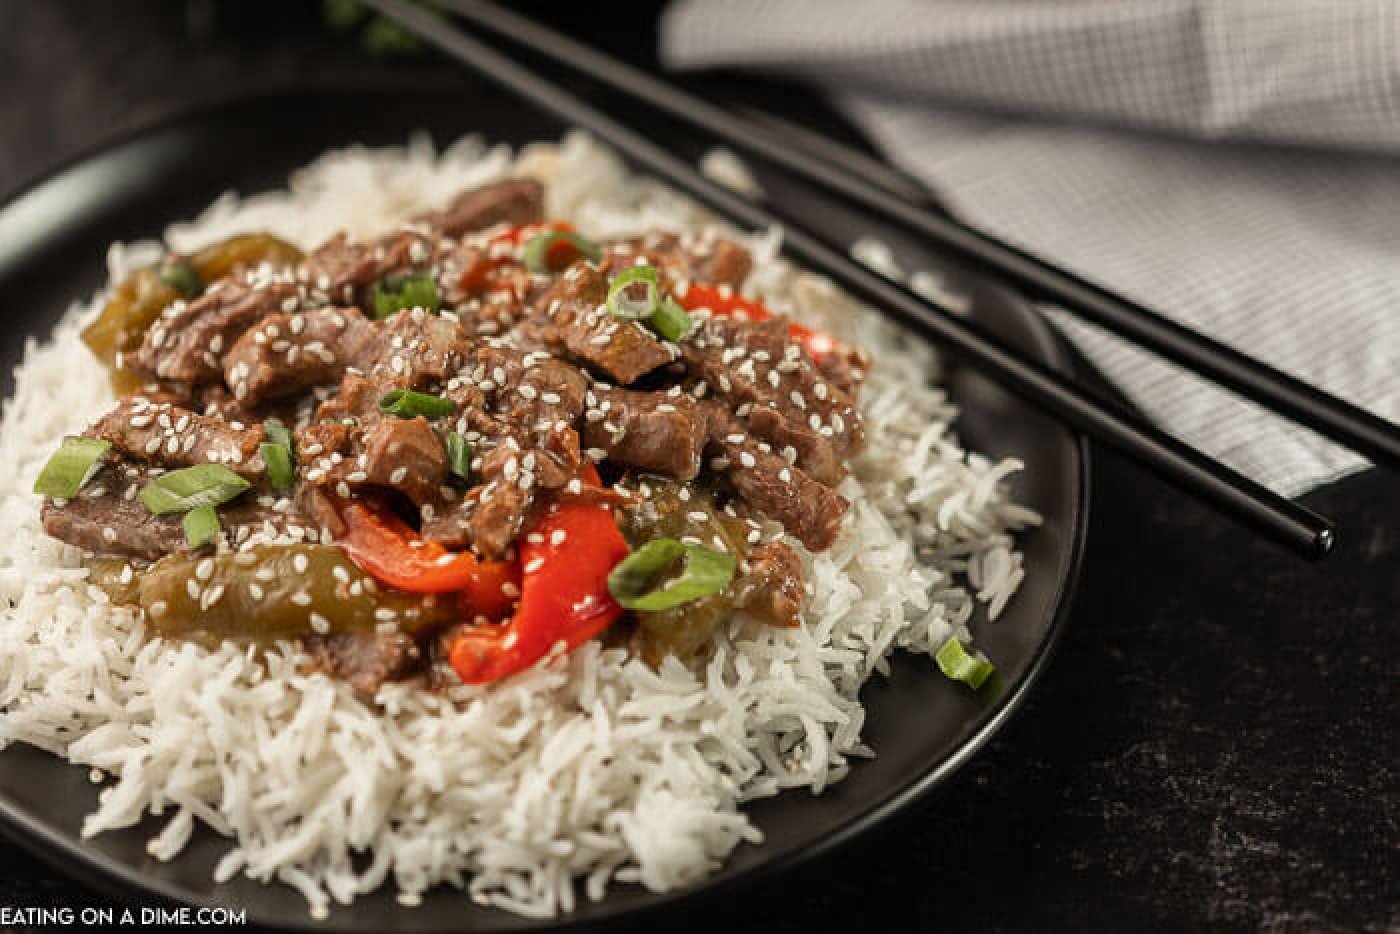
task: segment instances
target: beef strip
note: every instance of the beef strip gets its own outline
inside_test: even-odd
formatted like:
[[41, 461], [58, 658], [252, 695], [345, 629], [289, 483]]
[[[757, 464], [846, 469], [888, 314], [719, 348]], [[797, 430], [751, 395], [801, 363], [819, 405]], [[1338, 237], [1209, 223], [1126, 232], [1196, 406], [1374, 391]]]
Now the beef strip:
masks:
[[718, 456], [711, 466], [722, 472], [737, 493], [751, 508], [780, 522], [786, 530], [811, 550], [820, 551], [830, 546], [835, 539], [849, 503], [832, 489], [812, 478], [800, 468], [772, 451], [771, 446], [745, 433], [739, 420], [716, 406], [709, 408], [711, 449]]
[[299, 482], [294, 489], [293, 500], [297, 513], [305, 517], [319, 532], [320, 539], [324, 542], [334, 542], [344, 537], [347, 530], [338, 513], [330, 493], [322, 486], [308, 482]]
[[[444, 440], [426, 419], [405, 420], [377, 413], [378, 401], [391, 389], [405, 388], [455, 399], [447, 385], [461, 385], [460, 373], [477, 348], [458, 320], [413, 309], [381, 321], [347, 324], [345, 345], [336, 352], [337, 364], [347, 368], [336, 391], [319, 404], [314, 422], [297, 432], [298, 448], [307, 465], [303, 481], [343, 496], [363, 485], [390, 487], [406, 495], [426, 516], [455, 507], [459, 497], [450, 486]], [[334, 513], [320, 496], [303, 497], [304, 505], [322, 524], [330, 528]], [[434, 424], [444, 431], [452, 423], [445, 419]]]
[[[752, 257], [743, 246], [721, 237], [683, 237], [668, 233], [652, 232], [642, 237], [611, 244], [604, 259], [603, 270], [608, 275], [613, 275], [642, 258], [660, 270], [663, 282], [671, 291], [680, 292], [691, 282], [738, 290], [752, 270]], [[865, 354], [854, 347], [839, 345], [832, 352], [825, 354], [815, 365], [823, 378], [849, 396], [854, 395], [870, 365]]]
[[481, 390], [485, 403], [493, 412], [510, 421], [533, 424], [561, 419], [572, 421], [582, 414], [590, 379], [576, 367], [541, 351], [525, 352], [502, 344], [484, 343], [475, 348], [470, 371], [459, 374], [465, 382]]
[[484, 341], [475, 348], [472, 362], [447, 384], [445, 395], [457, 404], [460, 415], [454, 425], [472, 447], [471, 480], [476, 485], [459, 504], [446, 501], [423, 513], [425, 535], [453, 547], [469, 543], [486, 556], [502, 554], [523, 523], [537, 490], [556, 490], [577, 476], [584, 460], [575, 426], [585, 408], [590, 379], [579, 369], [542, 351], [528, 351]]
[[384, 277], [427, 268], [434, 252], [434, 240], [422, 231], [406, 229], [394, 232], [370, 242], [351, 241], [343, 232], [336, 235], [305, 257], [297, 271], [297, 278], [313, 290], [311, 296], [314, 301], [372, 306], [369, 288]]
[[[203, 384], [195, 387], [187, 394], [172, 394], [169, 400], [206, 416], [220, 418], [227, 422], [239, 421], [248, 424], [258, 422], [260, 418], [247, 406], [238, 400], [234, 396], [222, 382]], [[145, 393], [149, 398], [152, 393]]]
[[154, 560], [165, 554], [185, 550], [186, 542], [179, 515], [155, 516], [135, 496], [151, 477], [150, 470], [133, 465], [118, 463], [105, 466], [77, 497], [64, 501], [46, 500], [41, 510], [41, 520], [46, 533], [64, 542], [99, 553]]
[[484, 342], [475, 346], [471, 360], [446, 386], [445, 396], [454, 401], [460, 414], [452, 424], [471, 446], [471, 483], [475, 485], [459, 503], [450, 496], [422, 511], [424, 534], [453, 548], [471, 545], [486, 556], [501, 555], [523, 523], [537, 488], [556, 489], [577, 474], [581, 461], [578, 438], [572, 426], [582, 408], [588, 380], [579, 370], [542, 352], [528, 352]]
[[870, 365], [869, 360], [865, 353], [858, 349], [847, 345], [840, 345], [831, 352], [822, 357], [816, 364], [818, 370], [827, 381], [839, 389], [849, 397], [854, 398], [864, 380]]
[[424, 536], [451, 548], [470, 546], [485, 559], [496, 560], [507, 555], [523, 527], [533, 501], [536, 484], [533, 466], [535, 456], [533, 452], [523, 452], [515, 438], [508, 436], [481, 454], [474, 454], [472, 461], [472, 486], [458, 503], [448, 502], [422, 511], [422, 531]]
[[222, 363], [224, 377], [236, 401], [246, 405], [256, 405], [266, 399], [287, 397], [339, 379], [349, 362], [359, 357], [366, 343], [373, 339], [373, 327], [356, 308], [327, 307], [294, 314], [274, 313], [243, 334], [224, 357]]
[[727, 318], [709, 318], [683, 346], [685, 364], [702, 395], [712, 393], [745, 422], [745, 430], [761, 438], [816, 480], [832, 485], [842, 477], [842, 459], [864, 446], [860, 417], [850, 397], [825, 379], [798, 345], [789, 341], [787, 322], [780, 318], [759, 322]]
[[213, 284], [192, 303], [174, 302], [147, 332], [139, 349], [122, 360], [121, 365], [142, 377], [174, 383], [198, 384], [218, 380], [221, 375], [219, 357], [246, 330], [265, 317], [278, 311], [295, 310], [300, 301], [298, 286], [288, 270], [272, 271], [261, 268], [232, 276]]
[[798, 626], [805, 596], [803, 585], [803, 571], [800, 559], [791, 547], [781, 541], [771, 541], [754, 548], [745, 559], [747, 566], [735, 583], [737, 599], [736, 605], [770, 624], [781, 626]]
[[[404, 419], [376, 414], [360, 419], [315, 422], [296, 431], [297, 450], [305, 468], [301, 478], [305, 484], [318, 487], [344, 498], [366, 485], [397, 490], [419, 507], [442, 501], [448, 479], [448, 469], [444, 443], [425, 418]], [[312, 503], [313, 514], [320, 518], [320, 503]]]
[[739, 289], [752, 270], [753, 264], [749, 252], [742, 246], [724, 238], [716, 238], [711, 241], [702, 241], [692, 249], [695, 259], [692, 266], [691, 280], [711, 284]]
[[167, 467], [183, 467], [206, 463], [219, 463], [247, 479], [256, 481], [266, 474], [266, 466], [257, 450], [265, 434], [259, 425], [250, 426], [200, 414], [165, 401], [154, 401], [143, 395], [134, 395], [121, 400], [114, 409], [102, 417], [86, 432], [88, 436], [110, 442], [116, 451], [135, 459]]
[[424, 417], [405, 419], [394, 417], [382, 417], [371, 421], [363, 436], [363, 469], [368, 483], [392, 488], [400, 491], [417, 504], [437, 500], [449, 479], [448, 461], [443, 441]]
[[339, 360], [345, 364], [345, 372], [336, 391], [325, 398], [316, 412], [316, 420], [340, 420], [372, 413], [384, 394], [394, 389], [408, 389], [441, 395], [445, 385], [459, 373], [464, 362], [471, 358], [473, 341], [458, 320], [413, 309], [401, 312], [383, 321], [367, 322], [368, 328], [353, 335], [353, 348]]
[[436, 390], [458, 373], [470, 357], [473, 346], [472, 338], [457, 319], [428, 313], [419, 308], [400, 312], [383, 321], [375, 322], [371, 337], [360, 342], [358, 351], [349, 361], [354, 367], [383, 389], [406, 388], [423, 391]]
[[377, 404], [385, 390], [359, 372], [346, 372], [335, 392], [328, 396], [316, 409], [314, 423], [343, 421], [377, 411]]
[[594, 402], [586, 416], [584, 443], [590, 448], [601, 450], [610, 461], [660, 473], [684, 481], [692, 479], [698, 474], [707, 433], [704, 411], [690, 396], [678, 390], [642, 392], [597, 386], [593, 390]]
[[465, 192], [455, 198], [446, 209], [422, 215], [416, 219], [441, 235], [455, 237], [497, 224], [523, 225], [537, 222], [543, 218], [544, 187], [534, 179], [520, 178], [502, 181]]
[[545, 489], [557, 488], [576, 475], [581, 462], [580, 440], [573, 427], [583, 412], [590, 379], [581, 370], [542, 351], [522, 352], [518, 349], [487, 343], [477, 347], [471, 368], [462, 370], [455, 384], [449, 383], [448, 397], [461, 397], [460, 411], [468, 414], [457, 426], [470, 442], [483, 442], [485, 450], [508, 437], [515, 440], [523, 453], [537, 454], [527, 468], [535, 473], [534, 479]]
[[293, 497], [250, 490], [232, 501], [219, 507], [219, 515], [226, 541], [236, 548], [254, 541], [269, 542], [290, 540], [316, 542], [320, 540], [320, 528], [298, 510]]
[[400, 632], [375, 632], [340, 633], [307, 637], [302, 641], [312, 658], [312, 668], [343, 679], [364, 696], [373, 698], [386, 682], [405, 678], [420, 669], [423, 658], [421, 649], [410, 635]]
[[608, 284], [602, 273], [584, 261], [579, 261], [557, 278], [553, 286], [536, 300], [534, 316], [522, 324], [519, 330], [527, 343], [536, 344], [557, 354], [595, 368], [619, 384], [626, 385], [676, 358], [674, 346], [662, 342], [640, 322], [616, 318], [608, 313], [605, 306]]
[[745, 420], [748, 430], [776, 450], [783, 453], [812, 477], [822, 483], [831, 484], [838, 483], [844, 472], [834, 445], [807, 425], [788, 418], [776, 408], [765, 406], [751, 406], [746, 412]]
[[611, 244], [605, 257], [605, 272], [612, 275], [633, 264], [640, 258], [657, 267], [669, 289], [675, 291], [692, 282], [738, 289], [752, 270], [752, 259], [746, 248], [728, 239], [711, 236], [681, 236], [660, 232], [650, 232], [644, 236]]
[[[166, 554], [186, 553], [190, 550], [178, 514], [154, 516], [138, 498], [139, 491], [160, 473], [159, 468], [119, 461], [103, 468], [89, 485], [70, 501], [46, 501], [41, 512], [44, 530], [54, 538], [97, 552], [154, 561]], [[289, 503], [267, 494], [257, 496], [251, 491], [218, 508], [225, 541], [237, 545], [259, 536], [269, 540], [288, 536], [301, 540], [316, 540], [317, 529], [303, 521]]]

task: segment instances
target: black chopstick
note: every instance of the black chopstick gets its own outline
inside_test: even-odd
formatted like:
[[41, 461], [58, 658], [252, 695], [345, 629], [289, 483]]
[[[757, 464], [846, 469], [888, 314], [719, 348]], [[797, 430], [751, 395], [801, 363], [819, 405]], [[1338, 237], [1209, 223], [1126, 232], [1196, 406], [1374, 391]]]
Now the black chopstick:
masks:
[[407, 0], [365, 0], [367, 4], [497, 84], [565, 122], [584, 128], [635, 162], [740, 226], [751, 230], [782, 226], [785, 251], [801, 264], [822, 272], [857, 298], [879, 308], [926, 337], [953, 349], [965, 360], [1037, 406], [1131, 458], [1202, 501], [1310, 559], [1325, 556], [1335, 540], [1329, 520], [1274, 493], [1132, 415], [1111, 410], [1043, 364], [1026, 358], [975, 323], [934, 305], [901, 286], [853, 262], [843, 252], [786, 218], [760, 207], [703, 176], [682, 159], [503, 54]]
[[767, 111], [749, 106], [739, 105], [736, 110], [750, 123], [774, 136], [785, 138], [792, 144], [870, 182], [907, 201], [927, 206], [935, 204], [936, 200], [922, 183], [903, 172], [815, 130]]
[[1400, 469], [1400, 427], [1174, 321], [1150, 309], [961, 222], [929, 210], [925, 200], [905, 197], [901, 183], [893, 191], [883, 173], [875, 182], [825, 153], [794, 145], [656, 77], [485, 0], [440, 0], [440, 5], [491, 31], [582, 72], [662, 111], [700, 127], [729, 144], [778, 165], [953, 252], [968, 265], [1003, 282], [1013, 284], [1032, 297], [1053, 302], [1106, 329], [1364, 455], [1378, 465]]

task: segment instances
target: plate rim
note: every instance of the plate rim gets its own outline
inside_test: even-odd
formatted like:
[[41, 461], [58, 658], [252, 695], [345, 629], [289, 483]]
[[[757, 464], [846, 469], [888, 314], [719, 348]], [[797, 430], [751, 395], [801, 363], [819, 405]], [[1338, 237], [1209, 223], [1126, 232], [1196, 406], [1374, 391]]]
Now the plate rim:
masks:
[[[970, 761], [1022, 708], [1053, 658], [1072, 615], [1083, 570], [1090, 519], [1092, 471], [1089, 439], [1081, 432], [1068, 428], [1074, 459], [1072, 523], [1067, 538], [1068, 561], [1055, 596], [1048, 626], [1020, 679], [993, 702], [993, 711], [952, 753], [916, 779], [879, 797], [875, 803], [824, 833], [810, 844], [727, 874], [714, 874], [670, 892], [650, 893], [650, 900], [609, 915], [588, 918], [562, 914], [542, 922], [550, 928], [584, 930], [672, 911], [702, 896], [730, 895], [832, 852], [930, 795]], [[388, 93], [430, 88], [437, 92], [470, 90], [477, 82], [464, 82], [450, 89], [432, 80], [345, 79], [279, 85], [210, 96], [125, 128], [80, 149], [0, 197], [0, 218], [45, 188], [124, 147], [192, 121], [214, 117], [221, 111], [263, 104], [291, 97], [371, 91]], [[61, 873], [89, 885], [121, 903], [132, 904], [138, 896], [153, 896], [168, 904], [208, 908], [229, 908], [228, 902], [194, 892], [98, 850], [77, 845], [72, 837], [31, 813], [0, 788], [0, 835]], [[1083, 367], [1063, 332], [1033, 304], [997, 282], [978, 276], [983, 288], [1017, 309], [1052, 368], [1071, 377], [1083, 375]], [[283, 930], [334, 931], [334, 922], [317, 921], [308, 914], [300, 923], [261, 916], [253, 905], [242, 905], [249, 924]], [[541, 923], [520, 917], [522, 931]], [[14, 262], [22, 265], [25, 252], [21, 247]], [[399, 930], [415, 930], [410, 922]]]

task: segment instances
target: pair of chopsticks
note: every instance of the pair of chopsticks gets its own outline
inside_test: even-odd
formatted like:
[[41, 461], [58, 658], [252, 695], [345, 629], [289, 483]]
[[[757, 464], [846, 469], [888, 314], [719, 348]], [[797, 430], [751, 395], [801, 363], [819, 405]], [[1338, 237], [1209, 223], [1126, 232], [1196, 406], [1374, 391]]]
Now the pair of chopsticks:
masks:
[[[364, 0], [369, 5], [490, 80], [563, 121], [584, 128], [636, 163], [744, 229], [784, 228], [784, 249], [796, 262], [823, 273], [853, 295], [940, 344], [1041, 409], [1112, 448], [1223, 513], [1307, 557], [1323, 558], [1334, 544], [1334, 528], [1327, 519], [1275, 493], [1129, 413], [1099, 401], [1045, 365], [1025, 357], [979, 325], [852, 261], [841, 244], [800, 226], [775, 207], [764, 208], [701, 175], [691, 164], [489, 45], [407, 0]], [[925, 200], [908, 198], [908, 183], [892, 170], [861, 171], [860, 163], [812, 153], [785, 143], [781, 137], [650, 75], [484, 0], [438, 0], [438, 6], [702, 129], [726, 143], [783, 168], [950, 251], [979, 270], [1034, 297], [1050, 301], [1389, 467], [1400, 467], [1400, 428], [1092, 283], [927, 208]]]

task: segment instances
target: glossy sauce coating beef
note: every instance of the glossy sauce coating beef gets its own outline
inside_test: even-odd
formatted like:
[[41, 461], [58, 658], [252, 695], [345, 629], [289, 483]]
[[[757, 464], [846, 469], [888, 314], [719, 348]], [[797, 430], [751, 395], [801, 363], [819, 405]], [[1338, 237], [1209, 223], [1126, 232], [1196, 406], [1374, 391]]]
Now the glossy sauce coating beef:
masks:
[[[801, 563], [788, 545], [760, 539], [758, 520], [771, 519], [814, 551], [832, 544], [848, 504], [834, 489], [865, 441], [853, 398], [856, 382], [816, 367], [789, 334], [785, 318], [756, 321], [698, 315], [690, 332], [671, 342], [642, 322], [614, 317], [606, 308], [610, 276], [642, 260], [658, 267], [663, 292], [698, 282], [739, 288], [753, 265], [745, 248], [724, 238], [654, 234], [606, 245], [600, 264], [579, 260], [554, 274], [533, 274], [520, 264], [520, 243], [500, 245], [500, 227], [541, 221], [542, 189], [532, 180], [511, 180], [465, 193], [448, 206], [367, 243], [336, 235], [301, 259], [236, 267], [197, 297], [172, 303], [120, 365], [148, 382], [93, 424], [87, 434], [113, 445], [97, 477], [74, 500], [46, 502], [43, 517], [49, 534], [92, 551], [148, 561], [189, 551], [177, 517], [150, 515], [135, 494], [162, 471], [204, 463], [221, 463], [253, 485], [248, 493], [221, 508], [220, 550], [282, 540], [329, 543], [344, 532], [334, 505], [339, 498], [370, 497], [395, 509], [428, 539], [490, 559], [509, 558], [539, 499], [576, 484], [584, 463], [601, 463], [610, 476], [654, 475], [706, 490], [734, 522], [751, 521], [733, 604], [785, 624], [796, 621], [802, 600]], [[418, 636], [378, 631], [307, 636], [318, 665], [367, 691], [417, 668], [428, 653]], [[409, 307], [378, 320], [373, 295], [377, 283], [407, 274], [433, 278], [440, 308]], [[274, 489], [260, 450], [268, 417], [292, 427], [297, 470], [294, 487]], [[428, 394], [446, 408], [428, 418], [385, 414], [379, 404], [394, 389]], [[466, 469], [448, 458], [449, 434], [467, 455]]]

